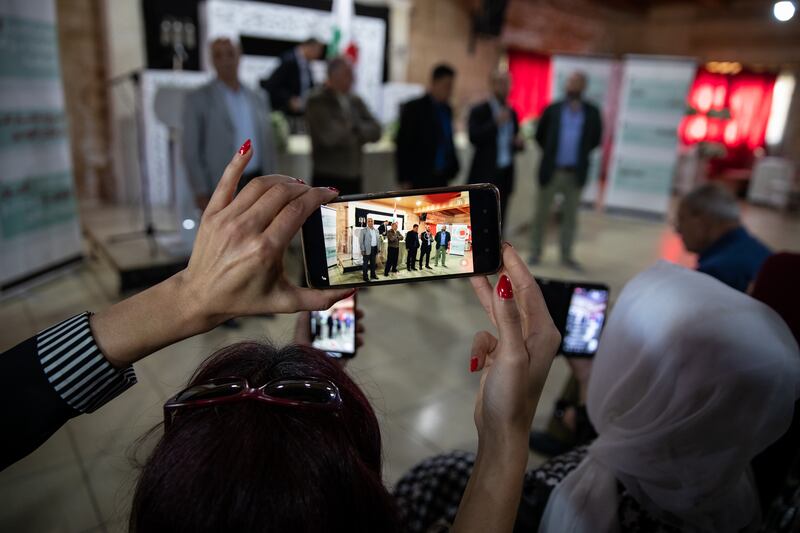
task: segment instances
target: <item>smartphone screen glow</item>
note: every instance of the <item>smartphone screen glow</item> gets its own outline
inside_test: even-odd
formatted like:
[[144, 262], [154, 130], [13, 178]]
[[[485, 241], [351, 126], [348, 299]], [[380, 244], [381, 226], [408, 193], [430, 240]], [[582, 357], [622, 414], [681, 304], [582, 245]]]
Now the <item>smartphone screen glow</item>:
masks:
[[335, 303], [331, 308], [323, 311], [311, 311], [310, 316], [310, 330], [313, 347], [326, 352], [333, 357], [340, 357], [344, 354], [354, 354], [356, 338], [355, 300], [352, 296]]
[[604, 290], [581, 287], [575, 287], [572, 296], [567, 316], [565, 331], [562, 347], [564, 352], [575, 354], [593, 354], [597, 350], [605, 316], [608, 300], [608, 291]]

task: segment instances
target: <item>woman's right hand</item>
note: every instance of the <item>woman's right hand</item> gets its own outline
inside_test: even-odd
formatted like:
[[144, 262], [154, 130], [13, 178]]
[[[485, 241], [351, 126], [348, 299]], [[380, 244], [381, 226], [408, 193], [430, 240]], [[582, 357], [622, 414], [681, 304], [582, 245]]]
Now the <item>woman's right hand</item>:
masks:
[[480, 386], [476, 402], [475, 421], [478, 431], [480, 447], [494, 449], [501, 448], [512, 442], [522, 443], [526, 454], [528, 435], [538, 401], [553, 359], [562, 340], [549, 314], [540, 288], [523, 261], [510, 245], [504, 244], [503, 249], [503, 265], [497, 286], [493, 288], [486, 277], [472, 277], [472, 284], [481, 303], [498, 331], [499, 338], [486, 331], [478, 332], [474, 339], [470, 364], [471, 371], [482, 371]]
[[538, 285], [522, 260], [509, 244], [503, 246], [503, 267], [495, 290], [486, 277], [476, 277], [471, 280], [476, 293], [498, 331], [498, 338], [485, 330], [475, 335], [470, 363], [471, 371], [482, 371], [474, 416], [478, 432], [478, 453], [451, 532], [459, 533], [512, 531], [520, 499], [528, 454], [528, 434], [546, 377], [560, 343], [560, 336], [551, 319]]

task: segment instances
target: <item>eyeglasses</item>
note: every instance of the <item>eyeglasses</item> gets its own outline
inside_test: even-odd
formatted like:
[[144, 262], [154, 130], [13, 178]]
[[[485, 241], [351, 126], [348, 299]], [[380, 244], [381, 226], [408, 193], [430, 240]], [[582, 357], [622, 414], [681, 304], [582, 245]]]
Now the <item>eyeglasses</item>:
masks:
[[164, 415], [165, 431], [168, 430], [178, 411], [190, 408], [203, 407], [245, 400], [253, 400], [273, 405], [295, 408], [307, 408], [328, 411], [335, 411], [341, 409], [342, 401], [338, 388], [331, 382], [327, 380], [307, 378], [280, 378], [269, 382], [258, 388], [251, 387], [247, 379], [239, 377], [225, 377], [212, 379], [201, 384], [190, 387], [178, 393], [164, 404]]

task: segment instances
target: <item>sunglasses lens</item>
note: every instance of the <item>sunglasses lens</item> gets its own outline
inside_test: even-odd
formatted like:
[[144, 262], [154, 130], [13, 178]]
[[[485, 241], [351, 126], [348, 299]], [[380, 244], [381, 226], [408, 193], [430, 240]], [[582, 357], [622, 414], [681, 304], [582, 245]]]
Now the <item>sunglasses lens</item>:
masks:
[[324, 383], [311, 380], [281, 380], [281, 381], [268, 385], [263, 392], [269, 395], [278, 398], [301, 402], [319, 404], [334, 404], [339, 402], [339, 393], [335, 386], [329, 383]]
[[211, 399], [234, 395], [246, 388], [246, 384], [244, 380], [239, 378], [223, 378], [213, 380], [209, 382], [186, 389], [177, 396], [174, 401], [179, 403], [180, 402]]

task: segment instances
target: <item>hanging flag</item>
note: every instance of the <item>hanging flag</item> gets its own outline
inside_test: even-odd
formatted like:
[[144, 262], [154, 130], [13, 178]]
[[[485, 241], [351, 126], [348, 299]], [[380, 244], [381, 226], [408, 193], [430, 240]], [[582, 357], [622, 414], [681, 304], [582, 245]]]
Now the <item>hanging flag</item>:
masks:
[[358, 57], [358, 48], [352, 36], [352, 25], [354, 13], [354, 0], [333, 0], [332, 12], [333, 16], [333, 26], [332, 37], [327, 49], [327, 57], [331, 58], [343, 55], [356, 62]]

